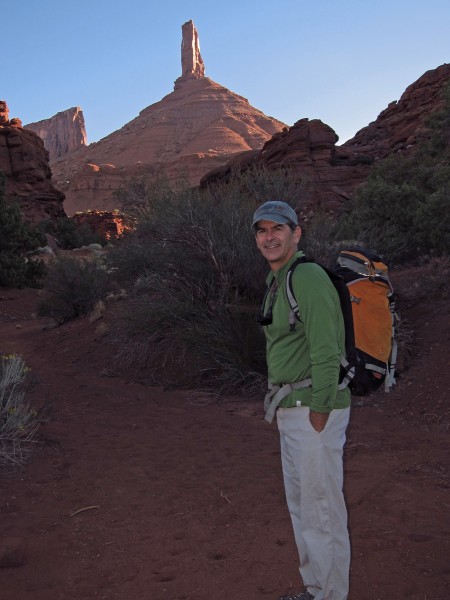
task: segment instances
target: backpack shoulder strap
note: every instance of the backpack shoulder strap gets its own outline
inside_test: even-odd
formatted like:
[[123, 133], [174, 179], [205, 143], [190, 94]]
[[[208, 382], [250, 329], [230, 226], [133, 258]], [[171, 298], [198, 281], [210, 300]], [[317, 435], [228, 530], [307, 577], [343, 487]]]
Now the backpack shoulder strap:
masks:
[[299, 305], [294, 293], [292, 281], [292, 276], [294, 271], [299, 264], [306, 263], [315, 263], [323, 269], [331, 281], [337, 292], [343, 317], [345, 333], [345, 356], [341, 362], [344, 369], [347, 381], [352, 379], [354, 375], [354, 365], [356, 361], [355, 341], [352, 309], [349, 290], [343, 277], [337, 273], [329, 269], [313, 260], [303, 256], [294, 261], [288, 271], [286, 278], [286, 288], [288, 301], [291, 308], [289, 319], [290, 329], [295, 330], [295, 321], [301, 321]]
[[295, 330], [295, 324], [296, 320], [301, 321], [299, 306], [293, 290], [292, 277], [295, 270], [298, 265], [303, 263], [310, 262], [315, 262], [308, 259], [304, 256], [303, 256], [296, 259], [289, 268], [286, 277], [286, 289], [287, 297], [291, 310], [289, 314], [289, 322], [291, 331]]

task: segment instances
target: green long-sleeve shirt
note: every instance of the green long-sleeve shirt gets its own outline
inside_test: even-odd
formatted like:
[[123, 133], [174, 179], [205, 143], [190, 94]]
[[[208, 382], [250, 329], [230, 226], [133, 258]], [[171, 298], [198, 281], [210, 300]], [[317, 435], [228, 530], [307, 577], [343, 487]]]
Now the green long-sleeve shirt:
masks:
[[[299, 306], [301, 321], [296, 320], [295, 331], [290, 331], [289, 318], [290, 307], [286, 291], [286, 274], [291, 264], [304, 254], [299, 250], [284, 267], [268, 276], [267, 283], [270, 288], [274, 278], [278, 285], [273, 306], [273, 324], [263, 327], [266, 337], [266, 346], [269, 382], [275, 385], [297, 382], [308, 378], [312, 378], [312, 387], [294, 390], [279, 405], [286, 408], [296, 406], [298, 401], [318, 412], [328, 412], [335, 408], [344, 408], [350, 406], [350, 393], [348, 389], [337, 390], [341, 355], [345, 352], [345, 332], [338, 294], [329, 278], [323, 269], [315, 263], [303, 263], [297, 266], [293, 273], [292, 282], [294, 293]], [[270, 293], [265, 307], [266, 311], [270, 304]]]

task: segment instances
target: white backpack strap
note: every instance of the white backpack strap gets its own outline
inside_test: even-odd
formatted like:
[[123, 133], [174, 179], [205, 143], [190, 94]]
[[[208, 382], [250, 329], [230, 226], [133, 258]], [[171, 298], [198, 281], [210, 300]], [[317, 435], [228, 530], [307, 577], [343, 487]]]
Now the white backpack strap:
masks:
[[396, 362], [397, 358], [398, 348], [397, 342], [395, 338], [395, 327], [396, 323], [400, 321], [399, 315], [395, 312], [395, 303], [392, 286], [391, 287], [391, 292], [388, 296], [389, 306], [391, 312], [392, 322], [392, 342], [391, 353], [385, 379], [385, 392], [388, 393], [390, 392], [392, 386], [396, 383], [395, 374]]
[[350, 367], [350, 364], [344, 355], [342, 355], [340, 360], [340, 364], [343, 369], [345, 374], [341, 381], [338, 385], [338, 390], [345, 389], [350, 383], [353, 379], [355, 375], [355, 367], [354, 365]]
[[312, 384], [311, 378], [290, 384], [276, 385], [269, 384], [269, 388], [264, 400], [264, 408], [266, 412], [265, 419], [268, 423], [272, 423], [276, 411], [282, 400], [294, 390], [310, 387]]
[[286, 290], [288, 301], [292, 311], [297, 315], [299, 314], [299, 309], [297, 301], [293, 293], [292, 284], [291, 282], [292, 278], [293, 269], [289, 269], [286, 276]]
[[395, 376], [395, 370], [397, 357], [397, 353], [398, 349], [396, 340], [394, 338], [392, 341], [392, 349], [391, 353], [389, 369], [386, 375], [385, 384], [385, 391], [390, 393], [390, 388], [396, 383]]

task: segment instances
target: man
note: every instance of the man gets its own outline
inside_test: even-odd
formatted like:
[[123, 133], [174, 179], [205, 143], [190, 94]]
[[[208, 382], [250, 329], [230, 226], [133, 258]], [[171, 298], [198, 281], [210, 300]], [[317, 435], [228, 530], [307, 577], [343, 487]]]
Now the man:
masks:
[[292, 320], [292, 311], [287, 297], [286, 276], [292, 263], [303, 255], [298, 249], [301, 232], [295, 211], [283, 201], [268, 201], [254, 212], [253, 223], [257, 247], [272, 269], [267, 279], [268, 288], [260, 319], [266, 338], [269, 390], [265, 403], [268, 422], [276, 414], [280, 438], [283, 474], [287, 501], [300, 560], [300, 573], [306, 590], [295, 595], [282, 596], [281, 600], [346, 600], [348, 593], [350, 553], [346, 508], [343, 495], [343, 450], [350, 409], [350, 393], [347, 388], [338, 389], [340, 359], [345, 350], [344, 327], [338, 294], [324, 270], [313, 262], [299, 263], [292, 274], [293, 291], [299, 306], [300, 319]]

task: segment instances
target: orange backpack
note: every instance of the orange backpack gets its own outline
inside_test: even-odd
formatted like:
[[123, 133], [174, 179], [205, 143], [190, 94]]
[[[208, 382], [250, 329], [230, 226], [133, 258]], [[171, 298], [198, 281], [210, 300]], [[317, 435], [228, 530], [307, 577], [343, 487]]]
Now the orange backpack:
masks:
[[[397, 347], [395, 339], [395, 324], [396, 316], [393, 289], [388, 277], [388, 269], [385, 263], [374, 253], [358, 248], [349, 248], [340, 252], [335, 270], [331, 271], [321, 265], [333, 284], [339, 296], [345, 329], [345, 356], [341, 356], [341, 370], [339, 382], [339, 388], [349, 387], [354, 395], [366, 395], [380, 387], [383, 382], [388, 393], [395, 382], [395, 365], [397, 353]], [[291, 329], [295, 329], [295, 321], [300, 319], [299, 307], [292, 285], [292, 275], [297, 266], [307, 262], [315, 262], [302, 256], [294, 262], [289, 269], [286, 278], [287, 297], [290, 305], [289, 322]]]
[[350, 296], [352, 310], [356, 358], [356, 370], [351, 386], [353, 394], [364, 395], [377, 388], [384, 382], [387, 392], [395, 382], [395, 365], [397, 353], [397, 345], [395, 339], [395, 303], [393, 289], [388, 276], [388, 268], [378, 255], [359, 248], [350, 248], [340, 252], [336, 272], [345, 280]]

